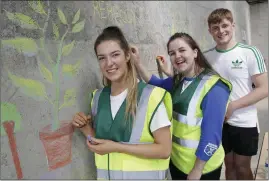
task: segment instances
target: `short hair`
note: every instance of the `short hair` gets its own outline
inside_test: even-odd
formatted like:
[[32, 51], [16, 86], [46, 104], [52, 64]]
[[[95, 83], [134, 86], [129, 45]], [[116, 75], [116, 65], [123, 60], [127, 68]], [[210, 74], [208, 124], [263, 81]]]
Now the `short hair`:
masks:
[[212, 24], [220, 23], [223, 19], [227, 19], [228, 20], [232, 23], [233, 23], [233, 16], [231, 11], [227, 9], [223, 8], [218, 8], [220, 9], [216, 9], [212, 12], [211, 13], [208, 17], [208, 26], [210, 26]]

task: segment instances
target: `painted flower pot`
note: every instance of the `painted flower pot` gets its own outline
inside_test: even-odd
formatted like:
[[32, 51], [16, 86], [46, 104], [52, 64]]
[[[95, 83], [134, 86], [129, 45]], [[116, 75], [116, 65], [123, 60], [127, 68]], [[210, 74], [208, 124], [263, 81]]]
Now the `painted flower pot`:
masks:
[[71, 150], [72, 144], [72, 137], [74, 130], [74, 128], [70, 122], [66, 122], [61, 124], [59, 129], [52, 131], [51, 126], [50, 124], [46, 126], [40, 131], [39, 135], [40, 139], [42, 142], [45, 149], [46, 154], [49, 168], [49, 170], [54, 170], [58, 168], [62, 167], [70, 163], [72, 154]]

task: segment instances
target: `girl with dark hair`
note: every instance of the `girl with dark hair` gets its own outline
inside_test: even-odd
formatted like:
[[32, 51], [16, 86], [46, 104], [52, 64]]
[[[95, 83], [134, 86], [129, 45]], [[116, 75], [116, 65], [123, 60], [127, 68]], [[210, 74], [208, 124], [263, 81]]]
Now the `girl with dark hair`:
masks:
[[225, 115], [231, 88], [231, 84], [226, 80], [219, 76], [211, 67], [202, 53], [199, 47], [192, 37], [186, 33], [175, 33], [169, 40], [167, 44], [167, 48], [173, 68], [173, 73], [170, 74], [167, 62], [163, 59], [158, 59], [161, 68], [169, 77], [165, 79], [161, 79], [151, 74], [144, 68], [140, 59], [138, 49], [132, 46], [132, 57], [139, 72], [144, 80], [149, 84], [161, 87], [167, 90], [172, 94], [173, 108], [173, 127], [172, 150], [170, 166], [171, 175], [173, 180], [180, 180], [184, 179], [197, 180], [201, 179], [212, 180], [217, 180], [220, 178], [221, 168], [224, 158], [224, 151], [221, 143], [222, 131], [222, 127]]
[[122, 32], [119, 28], [114, 26], [105, 28], [95, 41], [94, 48], [103, 77], [104, 88], [93, 91], [91, 116], [87, 116], [83, 113], [77, 113], [74, 117], [72, 122], [74, 126], [80, 129], [87, 138], [87, 145], [89, 149], [95, 153], [95, 162], [97, 169], [97, 179], [145, 179], [158, 180], [165, 179], [169, 166], [170, 155], [172, 146], [172, 132], [170, 127], [172, 118], [172, 101], [170, 93], [161, 88], [146, 84], [138, 80], [133, 60], [131, 58], [129, 45]]

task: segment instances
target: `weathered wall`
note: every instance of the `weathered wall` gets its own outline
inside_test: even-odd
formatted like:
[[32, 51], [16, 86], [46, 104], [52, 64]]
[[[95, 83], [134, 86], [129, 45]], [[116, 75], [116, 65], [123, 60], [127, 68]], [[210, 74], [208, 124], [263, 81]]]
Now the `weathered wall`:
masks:
[[158, 54], [166, 54], [166, 43], [170, 35], [177, 31], [185, 31], [193, 35], [204, 50], [212, 47], [214, 43], [209, 35], [206, 21], [208, 14], [216, 8], [225, 7], [229, 8], [233, 11], [237, 23], [236, 40], [243, 42], [241, 31], [246, 31], [246, 41], [249, 41], [249, 5], [245, 2], [220, 1], [200, 2], [189, 1], [161, 2], [146, 1], [120, 2], [69, 1], [37, 3], [28, 4], [27, 1], [3, 1], [1, 7], [1, 94], [1, 179], [91, 179], [95, 178], [94, 156], [87, 150], [83, 136], [77, 131], [73, 131], [71, 127], [65, 126], [54, 132], [46, 126], [52, 126], [53, 130], [59, 129], [59, 121], [70, 121], [74, 113], [80, 111], [89, 112], [89, 92], [101, 86], [101, 78], [93, 47], [94, 41], [103, 28], [109, 25], [118, 25], [123, 29], [130, 43], [138, 45], [144, 60], [144, 65], [155, 74], [156, 68], [154, 57]]
[[258, 47], [265, 59], [268, 66], [268, 2], [266, 2], [262, 3], [253, 5], [250, 6], [250, 12], [251, 32], [251, 44]]

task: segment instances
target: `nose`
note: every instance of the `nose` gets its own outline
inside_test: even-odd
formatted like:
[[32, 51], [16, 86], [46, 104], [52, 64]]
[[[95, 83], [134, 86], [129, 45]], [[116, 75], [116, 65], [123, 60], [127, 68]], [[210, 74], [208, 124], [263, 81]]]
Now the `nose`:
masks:
[[181, 53], [177, 51], [176, 52], [176, 58], [180, 58], [181, 57]]
[[224, 29], [220, 27], [219, 31], [221, 32], [219, 33], [223, 33], [224, 31]]
[[107, 60], [107, 66], [112, 66], [113, 64], [113, 62], [111, 58], [109, 57]]

